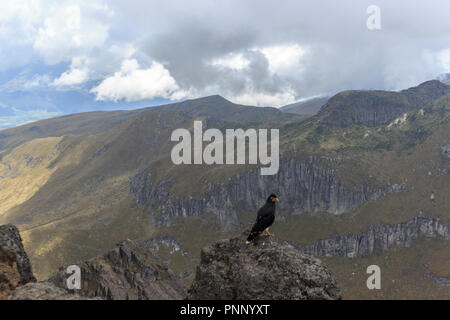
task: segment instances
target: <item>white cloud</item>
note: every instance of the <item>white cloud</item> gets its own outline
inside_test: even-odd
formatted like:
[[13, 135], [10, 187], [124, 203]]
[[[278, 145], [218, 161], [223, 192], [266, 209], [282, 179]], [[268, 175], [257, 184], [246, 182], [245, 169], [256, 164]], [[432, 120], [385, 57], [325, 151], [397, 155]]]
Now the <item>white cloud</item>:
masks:
[[6, 40], [15, 38], [15, 44], [24, 44], [32, 42], [36, 31], [36, 25], [39, 21], [39, 14], [41, 5], [40, 1], [16, 0], [14, 1], [2, 1], [0, 13], [0, 40]]
[[235, 70], [241, 70], [247, 67], [249, 67], [248, 66], [250, 62], [246, 59], [244, 57], [242, 53], [228, 53], [230, 54], [224, 56], [220, 58], [213, 59], [210, 64], [218, 66], [223, 67], [229, 68]]
[[153, 61], [149, 69], [141, 69], [136, 59], [128, 59], [123, 62], [121, 70], [103, 80], [99, 85], [90, 91], [96, 95], [96, 100], [109, 100], [116, 101], [120, 100], [133, 101], [156, 98], [164, 98], [172, 100], [178, 100], [186, 97], [187, 93], [181, 90], [174, 79], [169, 72], [162, 64]]
[[444, 69], [444, 72], [450, 72], [450, 49], [447, 49], [440, 51], [439, 54], [438, 54], [440, 62], [442, 65]]
[[289, 45], [272, 46], [254, 49], [264, 54], [269, 63], [269, 70], [273, 73], [279, 72], [285, 70], [294, 66], [299, 63], [301, 58], [305, 52], [305, 50], [297, 44], [293, 44]]
[[[0, 71], [5, 81], [16, 79], [0, 86], [0, 90], [33, 89], [50, 85], [70, 87], [90, 80], [100, 81], [93, 91], [98, 99], [116, 99], [135, 100], [141, 97], [167, 96], [173, 99], [195, 92], [196, 96], [219, 93], [249, 104], [280, 105], [290, 101], [294, 95], [298, 98], [324, 93], [332, 94], [340, 90], [357, 88], [401, 89], [450, 71], [449, 19], [445, 16], [450, 4], [440, 0], [430, 0], [432, 4], [409, 6], [407, 0], [397, 1], [381, 0], [386, 12], [402, 12], [385, 16], [382, 32], [368, 32], [365, 26], [365, 8], [351, 2], [340, 5], [340, 10], [329, 0], [316, 6], [293, 0], [282, 6], [272, 1], [260, 1], [256, 7], [234, 0], [211, 4], [208, 0], [193, 1], [188, 7], [180, 0], [168, 1], [66, 0], [3, 0], [0, 5]], [[123, 60], [138, 60], [141, 66], [127, 73], [119, 70]], [[162, 78], [155, 83], [135, 86], [143, 78], [156, 77], [159, 73]], [[17, 67], [31, 66], [34, 72], [17, 78]], [[76, 67], [73, 62], [78, 57], [87, 57], [89, 61]], [[65, 70], [59, 67], [72, 61], [72, 65]], [[131, 83], [129, 88], [120, 88], [119, 84]], [[165, 66], [152, 65], [151, 61], [159, 61]], [[410, 23], [421, 20], [425, 23]], [[430, 54], [421, 54], [426, 49]], [[11, 77], [5, 75], [11, 70]]]
[[62, 73], [60, 77], [54, 80], [52, 84], [56, 86], [67, 86], [76, 85], [84, 82], [89, 79], [89, 71], [87, 66], [90, 61], [85, 57], [75, 57], [72, 59], [72, 63], [69, 70]]
[[230, 98], [232, 102], [245, 105], [268, 106], [276, 107], [280, 107], [289, 104], [294, 103], [296, 100], [294, 93], [289, 90], [285, 92], [281, 92], [273, 94], [269, 94], [260, 92], [253, 92], [247, 93], [237, 96]]
[[53, 84], [57, 86], [69, 86], [79, 84], [85, 82], [88, 78], [88, 74], [87, 70], [77, 69], [71, 69], [71, 70], [64, 72], [59, 78], [54, 80]]
[[40, 75], [39, 74], [32, 77], [31, 80], [28, 80], [23, 83], [23, 87], [27, 89], [33, 88], [36, 87], [41, 87], [46, 86], [51, 82], [50, 77], [48, 74]]
[[74, 55], [85, 54], [96, 48], [102, 48], [109, 35], [109, 25], [106, 20], [113, 14], [105, 5], [101, 5], [101, 2], [92, 2], [80, 0], [71, 0], [73, 1], [57, 2], [47, 8], [47, 12], [38, 30], [33, 46], [36, 51], [45, 58], [46, 62], [50, 64], [54, 64], [64, 61], [70, 60]]
[[39, 23], [40, 1], [15, 0], [13, 1], [2, 1], [0, 7], [0, 71], [26, 64], [30, 59], [34, 51], [30, 49], [37, 30], [35, 26]]
[[0, 5], [0, 70], [21, 66], [25, 65], [39, 56], [44, 58], [46, 64], [54, 64], [64, 61], [70, 61], [74, 56], [93, 54], [92, 50], [101, 49], [109, 37], [109, 29], [114, 13], [107, 6], [104, 0], [15, 0], [13, 1], [2, 1]]

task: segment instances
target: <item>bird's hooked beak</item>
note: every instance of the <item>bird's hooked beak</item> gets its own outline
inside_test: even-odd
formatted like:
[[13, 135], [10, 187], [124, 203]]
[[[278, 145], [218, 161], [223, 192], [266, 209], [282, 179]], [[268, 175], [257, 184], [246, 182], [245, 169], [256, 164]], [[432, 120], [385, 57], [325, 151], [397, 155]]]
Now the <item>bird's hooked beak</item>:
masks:
[[279, 199], [277, 197], [273, 197], [272, 200], [272, 202], [279, 202]]

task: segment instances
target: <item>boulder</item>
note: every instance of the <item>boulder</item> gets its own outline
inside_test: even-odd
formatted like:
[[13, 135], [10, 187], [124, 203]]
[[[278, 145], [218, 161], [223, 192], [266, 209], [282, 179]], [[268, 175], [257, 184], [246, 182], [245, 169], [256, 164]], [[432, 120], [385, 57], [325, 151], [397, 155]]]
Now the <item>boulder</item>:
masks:
[[341, 299], [341, 292], [326, 266], [319, 259], [303, 254], [292, 246], [275, 238], [259, 237], [250, 245], [245, 244], [248, 230], [238, 237], [220, 241], [201, 249], [201, 264], [197, 267], [196, 276], [187, 296], [188, 300], [226, 299], [233, 300], [277, 300], [281, 299], [292, 300], [317, 299]]

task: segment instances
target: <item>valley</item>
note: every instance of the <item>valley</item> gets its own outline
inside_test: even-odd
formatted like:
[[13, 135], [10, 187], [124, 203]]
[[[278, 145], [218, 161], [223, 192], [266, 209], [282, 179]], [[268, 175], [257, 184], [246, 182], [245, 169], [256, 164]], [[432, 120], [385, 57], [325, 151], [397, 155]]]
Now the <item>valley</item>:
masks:
[[[201, 248], [211, 242], [239, 234], [254, 222], [256, 211], [272, 191], [280, 197], [276, 221], [271, 230], [280, 238], [299, 248], [326, 239], [339, 237], [347, 239], [364, 233], [378, 225], [397, 225], [422, 217], [450, 226], [450, 159], [444, 148], [450, 143], [450, 86], [434, 80], [400, 92], [358, 90], [341, 92], [325, 101], [318, 114], [305, 116], [278, 109], [236, 105], [218, 95], [167, 105], [136, 110], [78, 114], [45, 120], [0, 131], [0, 224], [13, 223], [19, 227], [36, 276], [43, 280], [55, 273], [58, 267], [99, 256], [113, 249], [118, 242], [129, 239], [149, 241], [149, 245], [187, 285], [192, 282]], [[450, 255], [445, 237], [417, 237], [406, 245], [355, 257], [331, 256], [323, 258], [341, 285], [344, 298], [392, 298], [425, 297], [449, 298], [449, 287], [434, 279], [447, 279]], [[280, 163], [278, 175], [260, 176], [260, 164], [224, 165], [174, 165], [171, 160], [171, 150], [175, 144], [170, 138], [174, 129], [184, 128], [193, 133], [195, 121], [202, 121], [204, 129], [258, 129], [275, 128], [279, 130]], [[364, 269], [371, 264], [381, 265], [384, 288], [376, 293], [366, 290]], [[379, 237], [387, 236], [387, 226]], [[400, 296], [408, 291], [408, 297]]]

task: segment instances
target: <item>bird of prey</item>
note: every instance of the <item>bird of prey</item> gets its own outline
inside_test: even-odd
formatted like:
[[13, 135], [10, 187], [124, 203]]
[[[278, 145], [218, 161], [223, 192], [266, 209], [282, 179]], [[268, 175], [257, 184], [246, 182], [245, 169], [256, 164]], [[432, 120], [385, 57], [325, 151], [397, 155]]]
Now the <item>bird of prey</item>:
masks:
[[278, 198], [275, 194], [271, 194], [268, 198], [265, 204], [258, 210], [257, 215], [257, 219], [254, 225], [251, 230], [246, 242], [248, 244], [252, 242], [256, 237], [260, 235], [267, 236], [275, 236], [268, 232], [268, 228], [272, 225], [275, 219], [275, 208], [276, 210], [275, 204], [278, 200]]

